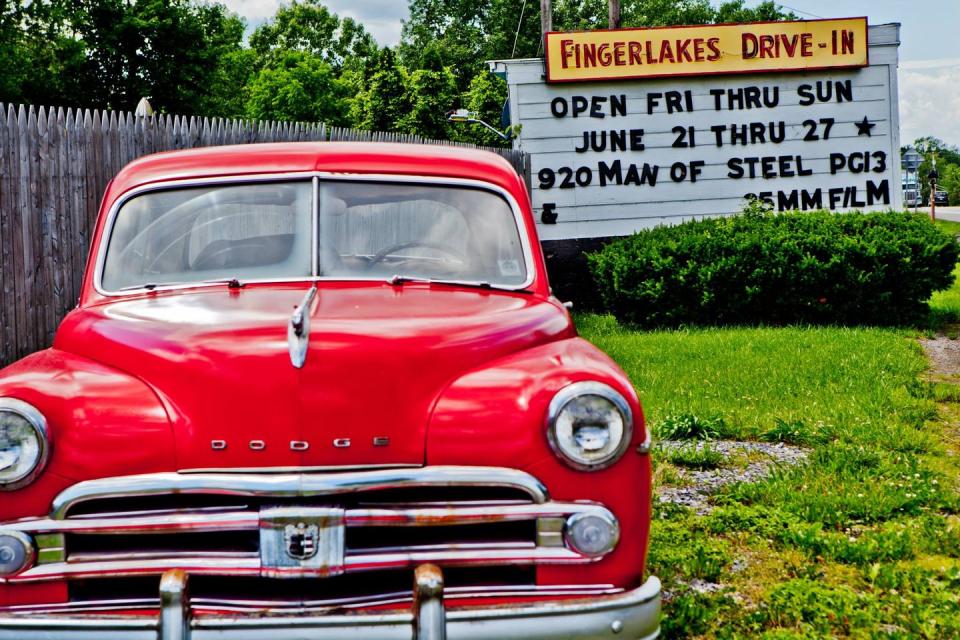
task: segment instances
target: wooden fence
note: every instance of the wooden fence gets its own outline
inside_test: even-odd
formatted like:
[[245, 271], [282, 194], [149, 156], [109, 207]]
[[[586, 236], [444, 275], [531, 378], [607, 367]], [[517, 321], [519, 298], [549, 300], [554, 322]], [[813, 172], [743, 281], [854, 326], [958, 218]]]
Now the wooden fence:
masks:
[[[0, 104], [0, 366], [51, 344], [58, 323], [76, 302], [100, 200], [108, 182], [126, 163], [142, 155], [169, 150], [218, 145], [287, 141], [370, 141], [453, 144], [447, 141], [432, 142], [416, 136], [328, 127], [323, 124], [214, 119], [163, 115], [139, 117], [129, 112], [50, 109]], [[522, 176], [527, 170], [525, 154], [511, 150], [491, 149], [507, 158]]]

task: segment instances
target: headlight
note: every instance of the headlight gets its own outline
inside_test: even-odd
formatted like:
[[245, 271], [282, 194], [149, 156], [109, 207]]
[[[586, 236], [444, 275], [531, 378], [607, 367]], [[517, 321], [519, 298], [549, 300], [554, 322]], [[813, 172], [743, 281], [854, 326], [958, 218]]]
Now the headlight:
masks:
[[0, 398], [0, 490], [12, 490], [28, 484], [41, 472], [46, 462], [49, 447], [46, 420], [36, 408], [22, 401], [6, 398]]
[[618, 522], [608, 513], [576, 513], [567, 520], [564, 533], [567, 545], [586, 556], [597, 557], [610, 552], [616, 547], [620, 535]]
[[583, 470], [596, 470], [608, 467], [620, 458], [629, 444], [632, 434], [632, 413], [626, 399], [612, 387], [599, 382], [580, 382], [569, 385], [558, 392], [549, 405], [547, 416], [547, 432], [549, 441], [556, 454], [573, 467]]
[[30, 538], [21, 532], [0, 530], [0, 577], [5, 577], [19, 573], [31, 565], [35, 557], [35, 550]]

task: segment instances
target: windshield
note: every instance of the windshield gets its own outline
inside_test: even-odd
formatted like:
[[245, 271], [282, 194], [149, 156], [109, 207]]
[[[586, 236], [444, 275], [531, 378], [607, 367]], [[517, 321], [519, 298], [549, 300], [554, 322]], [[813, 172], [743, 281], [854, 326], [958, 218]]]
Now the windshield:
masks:
[[307, 278], [313, 276], [335, 279], [418, 279], [476, 283], [512, 287], [522, 286], [527, 280], [527, 269], [514, 213], [505, 199], [484, 189], [428, 184], [333, 181], [320, 183], [317, 191], [309, 181], [180, 188], [147, 193], [128, 200], [117, 212], [107, 247], [100, 284], [107, 291], [235, 279], [241, 281]]

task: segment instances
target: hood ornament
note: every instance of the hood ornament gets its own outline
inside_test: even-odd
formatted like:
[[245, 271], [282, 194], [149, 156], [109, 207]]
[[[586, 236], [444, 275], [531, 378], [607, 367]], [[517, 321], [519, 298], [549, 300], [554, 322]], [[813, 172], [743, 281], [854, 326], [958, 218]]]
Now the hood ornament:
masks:
[[310, 333], [310, 307], [317, 294], [317, 287], [315, 283], [307, 292], [299, 306], [295, 308], [288, 325], [288, 344], [291, 361], [294, 367], [299, 369], [303, 367], [306, 359]]

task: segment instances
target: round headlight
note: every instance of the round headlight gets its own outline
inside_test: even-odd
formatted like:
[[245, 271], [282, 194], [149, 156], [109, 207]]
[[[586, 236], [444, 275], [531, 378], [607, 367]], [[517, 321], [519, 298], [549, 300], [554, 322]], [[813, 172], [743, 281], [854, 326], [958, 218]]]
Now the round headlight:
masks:
[[564, 535], [568, 546], [586, 556], [594, 557], [606, 554], [614, 549], [619, 539], [619, 525], [611, 514], [578, 513], [573, 515], [567, 520], [564, 531]]
[[573, 467], [583, 470], [598, 470], [609, 466], [620, 458], [628, 446], [632, 435], [632, 413], [626, 399], [612, 387], [599, 382], [577, 382], [569, 385], [558, 392], [549, 405], [547, 416], [547, 429], [548, 439], [556, 454]]
[[34, 560], [35, 552], [32, 542], [29, 537], [18, 531], [0, 531], [0, 577], [10, 576], [18, 573], [29, 567]]
[[40, 473], [45, 465], [49, 448], [48, 441], [46, 420], [36, 408], [22, 401], [6, 398], [0, 398], [0, 490], [12, 490], [28, 484]]

